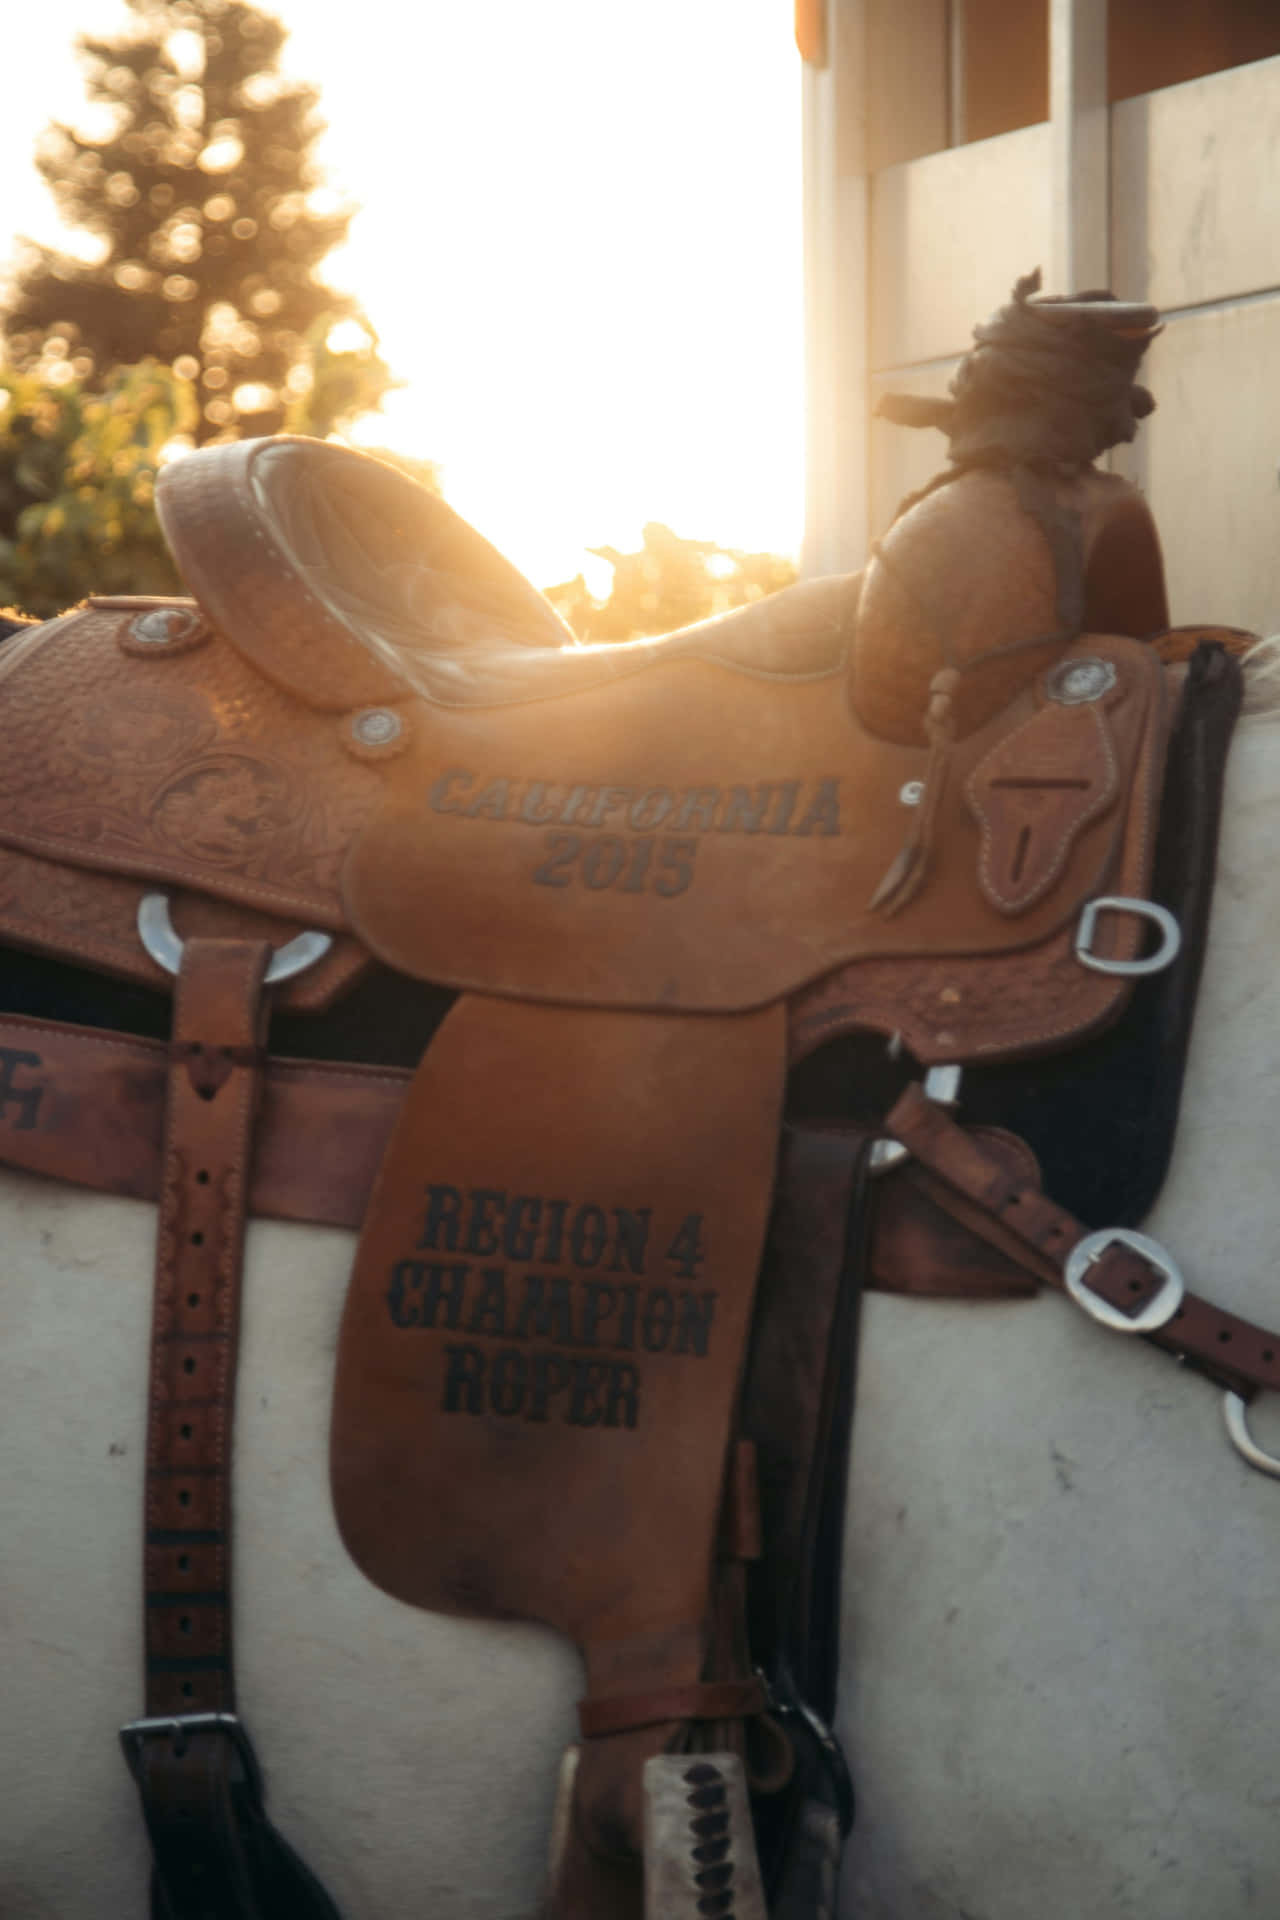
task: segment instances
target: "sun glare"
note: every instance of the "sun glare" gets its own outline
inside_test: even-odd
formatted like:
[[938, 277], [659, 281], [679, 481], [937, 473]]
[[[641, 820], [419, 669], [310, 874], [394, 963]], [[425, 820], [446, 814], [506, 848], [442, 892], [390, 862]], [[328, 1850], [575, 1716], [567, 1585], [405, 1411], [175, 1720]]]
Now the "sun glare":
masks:
[[[438, 462], [448, 499], [543, 586], [583, 570], [589, 546], [635, 547], [646, 520], [732, 547], [795, 551], [802, 520], [802, 374], [799, 77], [787, 0], [648, 0], [642, 9], [600, 4], [600, 0], [491, 0], [483, 9], [430, 0], [417, 10], [364, 0], [354, 34], [349, 9], [331, 0], [262, 0], [289, 28], [285, 71], [318, 87], [328, 131], [319, 150], [327, 171], [312, 205], [360, 204], [347, 245], [325, 265], [326, 278], [357, 296], [402, 387], [353, 437]], [[74, 117], [80, 84], [69, 48], [77, 30], [120, 27], [124, 0], [44, 0], [30, 72], [47, 75], [47, 98], [25, 102], [16, 147], [24, 151], [50, 116]], [[232, 127], [211, 125], [198, 159], [210, 197], [238, 156]], [[22, 202], [21, 225], [48, 239], [53, 221]], [[341, 324], [329, 338], [336, 352], [347, 346]]]

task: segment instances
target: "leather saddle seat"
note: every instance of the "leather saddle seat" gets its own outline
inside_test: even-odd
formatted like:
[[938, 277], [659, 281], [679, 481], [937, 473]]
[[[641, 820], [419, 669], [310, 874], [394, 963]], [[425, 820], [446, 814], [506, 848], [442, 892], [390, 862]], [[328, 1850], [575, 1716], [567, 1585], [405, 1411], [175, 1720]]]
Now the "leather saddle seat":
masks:
[[158, 493], [158, 513], [179, 568], [206, 613], [258, 670], [311, 706], [342, 708], [416, 693], [440, 707], [486, 706], [557, 697], [681, 656], [705, 657], [742, 670], [791, 678], [828, 670], [844, 656], [859, 597], [857, 575], [809, 583], [665, 636], [613, 645], [581, 645], [545, 597], [441, 499], [380, 461], [320, 442], [284, 437], [220, 447], [166, 469]]
[[[918, 744], [930, 677], [941, 665], [981, 666], [959, 701], [962, 733], [1003, 707], [1036, 667], [1057, 656], [1072, 630], [1146, 637], [1169, 625], [1158, 536], [1145, 501], [1122, 479], [1090, 469], [1055, 482], [1051, 504], [1071, 551], [1062, 562], [1004, 473], [972, 469], [915, 503], [878, 545], [865, 577], [853, 574], [806, 582], [756, 603], [657, 638], [594, 646], [580, 644], [545, 597], [441, 499], [377, 460], [297, 437], [213, 448], [165, 470], [157, 498], [160, 518], [177, 563], [204, 611], [260, 672], [310, 705], [343, 707], [416, 693], [441, 707], [491, 706], [561, 696], [682, 658], [700, 658], [760, 676], [796, 679], [849, 664], [853, 707], [873, 734]], [[1074, 565], [1080, 580], [1073, 596], [1060, 576]], [[1022, 649], [1044, 642], [1030, 663]]]

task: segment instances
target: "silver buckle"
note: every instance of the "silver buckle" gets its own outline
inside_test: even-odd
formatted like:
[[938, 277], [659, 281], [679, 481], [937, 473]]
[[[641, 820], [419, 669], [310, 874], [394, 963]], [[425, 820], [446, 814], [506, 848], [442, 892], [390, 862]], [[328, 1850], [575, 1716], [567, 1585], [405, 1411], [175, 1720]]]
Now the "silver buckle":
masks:
[[[1075, 955], [1082, 965], [1105, 974], [1121, 976], [1145, 976], [1160, 972], [1173, 962], [1181, 948], [1181, 932], [1177, 920], [1169, 910], [1153, 902], [1124, 896], [1099, 896], [1087, 902], [1082, 910], [1075, 940]], [[1101, 957], [1092, 953], [1092, 943], [1098, 914], [1106, 910], [1132, 913], [1153, 923], [1161, 931], [1161, 943], [1156, 952], [1144, 958], [1126, 961]]]
[[120, 1728], [118, 1737], [131, 1773], [138, 1779], [143, 1745], [148, 1741], [165, 1738], [172, 1740], [181, 1758], [186, 1737], [193, 1734], [214, 1732], [229, 1738], [252, 1789], [261, 1798], [262, 1778], [258, 1762], [246, 1729], [235, 1713], [215, 1711], [138, 1718]]
[[1265, 1452], [1253, 1439], [1248, 1430], [1246, 1404], [1240, 1395], [1231, 1390], [1224, 1394], [1223, 1412], [1228, 1435], [1232, 1444], [1246, 1462], [1259, 1471], [1280, 1479], [1280, 1460]]
[[[925, 1074], [923, 1088], [926, 1097], [939, 1104], [952, 1109], [958, 1104], [963, 1071], [962, 1064], [947, 1063], [933, 1066]], [[868, 1161], [869, 1173], [879, 1175], [901, 1164], [910, 1157], [908, 1149], [900, 1142], [887, 1137], [875, 1140], [872, 1144]], [[896, 1053], [891, 1041], [890, 1050], [892, 1056]]]
[[[1134, 1230], [1112, 1227], [1087, 1234], [1073, 1248], [1064, 1267], [1064, 1284], [1071, 1298], [1098, 1323], [1120, 1333], [1138, 1334], [1154, 1331], [1168, 1324], [1176, 1314], [1185, 1293], [1184, 1279], [1171, 1257], [1155, 1240]], [[1119, 1243], [1129, 1247], [1164, 1277], [1162, 1286], [1141, 1312], [1131, 1317], [1106, 1301], [1087, 1285], [1087, 1272], [1110, 1246]]]
[[[172, 925], [167, 895], [152, 892], [141, 899], [137, 917], [138, 933], [146, 952], [165, 971], [176, 976], [180, 969], [184, 943], [177, 935]], [[274, 985], [298, 975], [323, 958], [333, 945], [330, 934], [309, 929], [275, 950], [264, 977], [264, 985]]]

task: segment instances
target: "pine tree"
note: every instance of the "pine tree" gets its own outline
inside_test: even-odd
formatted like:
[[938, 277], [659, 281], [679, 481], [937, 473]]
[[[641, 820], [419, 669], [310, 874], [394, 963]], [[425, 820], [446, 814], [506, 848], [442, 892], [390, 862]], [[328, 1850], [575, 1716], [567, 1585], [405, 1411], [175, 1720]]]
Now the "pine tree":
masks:
[[243, 0], [126, 0], [135, 18], [130, 28], [113, 38], [79, 37], [92, 111], [82, 126], [53, 125], [43, 138], [38, 162], [68, 226], [94, 235], [104, 255], [96, 264], [46, 247], [29, 247], [2, 327], [16, 368], [97, 387], [117, 368], [155, 357], [197, 384], [200, 440], [277, 431], [310, 383], [322, 340], [341, 320], [340, 345], [358, 344], [362, 327], [368, 351], [349, 360], [365, 391], [340, 397], [343, 415], [375, 407], [391, 380], [357, 304], [316, 278], [322, 260], [344, 239], [353, 211], [325, 189], [312, 151], [320, 129], [316, 89], [284, 79], [276, 65], [286, 35], [279, 22]]

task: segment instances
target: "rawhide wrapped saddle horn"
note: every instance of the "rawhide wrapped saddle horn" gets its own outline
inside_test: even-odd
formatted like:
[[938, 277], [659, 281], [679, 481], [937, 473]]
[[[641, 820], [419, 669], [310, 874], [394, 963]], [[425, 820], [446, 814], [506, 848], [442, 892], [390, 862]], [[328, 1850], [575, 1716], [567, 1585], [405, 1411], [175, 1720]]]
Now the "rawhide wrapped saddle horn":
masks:
[[1037, 297], [1039, 272], [1017, 281], [1011, 301], [974, 330], [975, 345], [963, 359], [944, 400], [888, 394], [877, 411], [900, 425], [938, 427], [950, 438], [948, 467], [920, 492], [907, 498], [887, 535], [876, 545], [865, 578], [852, 657], [853, 703], [862, 721], [883, 738], [918, 744], [935, 674], [948, 668], [960, 676], [952, 689], [953, 723], [961, 736], [986, 720], [1083, 631], [1148, 636], [1169, 624], [1160, 546], [1146, 501], [1126, 480], [1095, 470], [1092, 462], [1111, 445], [1130, 440], [1155, 403], [1133, 376], [1159, 326], [1156, 309], [1092, 292], [1073, 298]]
[[902, 851], [872, 898], [878, 910], [894, 914], [912, 898], [923, 880], [950, 744], [984, 724], [1085, 632], [1145, 638], [1169, 626], [1161, 547], [1146, 500], [1129, 482], [1092, 465], [1108, 447], [1130, 439], [1156, 402], [1133, 378], [1147, 346], [1159, 330], [1157, 310], [1097, 291], [1070, 298], [1038, 297], [1039, 270], [1017, 281], [1011, 301], [974, 330], [975, 345], [961, 362], [945, 400], [888, 394], [877, 411], [900, 425], [937, 427], [949, 435], [948, 467], [902, 505], [866, 569], [851, 657], [851, 699], [859, 719], [876, 736], [906, 745], [927, 740], [933, 752], [924, 798]]

